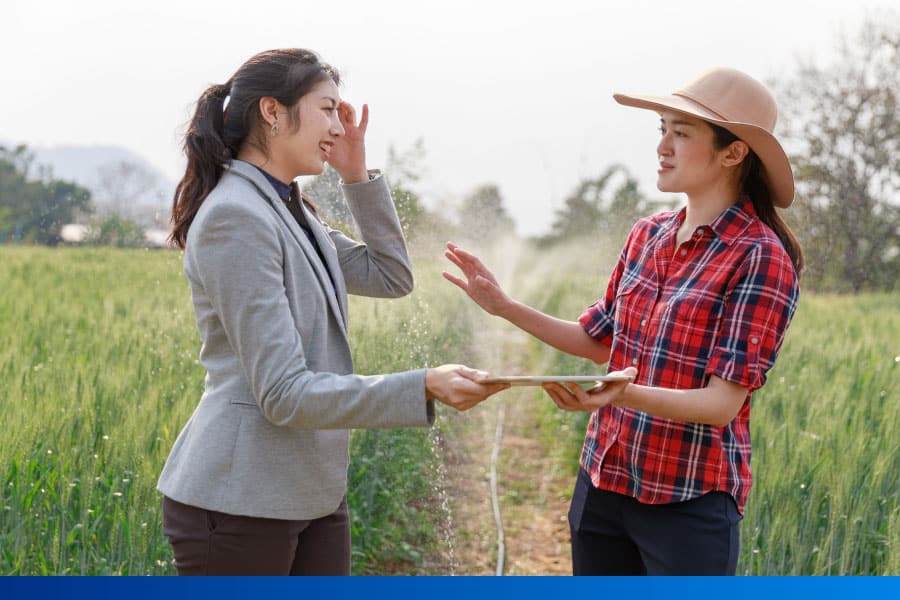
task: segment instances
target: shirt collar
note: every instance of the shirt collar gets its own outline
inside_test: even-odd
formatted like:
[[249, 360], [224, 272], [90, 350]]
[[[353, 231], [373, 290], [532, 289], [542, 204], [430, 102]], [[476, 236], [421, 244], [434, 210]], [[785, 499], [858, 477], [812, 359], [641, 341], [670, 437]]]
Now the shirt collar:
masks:
[[[708, 227], [713, 233], [725, 243], [730, 244], [738, 238], [757, 217], [753, 204], [749, 196], [743, 194], [737, 201], [712, 221]], [[673, 231], [677, 231], [679, 226], [683, 223], [686, 215], [686, 207], [674, 214]]]
[[744, 232], [757, 217], [753, 204], [749, 196], [743, 194], [738, 200], [711, 223], [710, 227], [715, 234], [726, 243], [730, 244], [744, 233]]
[[263, 169], [255, 165], [253, 165], [257, 170], [261, 172], [273, 187], [278, 197], [285, 201], [289, 200], [291, 197], [291, 186], [281, 181], [273, 176]]

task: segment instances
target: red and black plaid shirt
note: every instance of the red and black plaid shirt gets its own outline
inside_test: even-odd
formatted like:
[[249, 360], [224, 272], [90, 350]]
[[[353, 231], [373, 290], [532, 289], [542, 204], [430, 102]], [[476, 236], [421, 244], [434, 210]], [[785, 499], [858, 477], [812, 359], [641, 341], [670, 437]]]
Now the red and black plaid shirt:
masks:
[[633, 228], [609, 282], [605, 297], [586, 309], [578, 320], [589, 335], [611, 346], [610, 371], [637, 366], [637, 384], [674, 389], [704, 388], [712, 374], [751, 390], [736, 417], [724, 427], [660, 418], [638, 410], [608, 406], [591, 415], [580, 463], [597, 487], [633, 497], [644, 503], [668, 503], [688, 500], [715, 490], [731, 494], [742, 512], [751, 485], [749, 417], [751, 392], [764, 384], [767, 371], [772, 367], [798, 301], [798, 278], [788, 255], [773, 231], [758, 219], [749, 198], [742, 198], [708, 226], [699, 227], [690, 239], [676, 249], [676, 235], [686, 211], [666, 212], [642, 219]]

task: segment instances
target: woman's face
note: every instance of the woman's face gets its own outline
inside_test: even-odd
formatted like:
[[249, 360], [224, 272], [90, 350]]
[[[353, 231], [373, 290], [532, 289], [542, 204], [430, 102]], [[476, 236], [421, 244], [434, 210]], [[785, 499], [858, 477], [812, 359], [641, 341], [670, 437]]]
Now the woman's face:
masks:
[[657, 186], [660, 191], [674, 193], [699, 193], [717, 183], [718, 179], [723, 176], [723, 170], [716, 160], [717, 152], [714, 146], [714, 134], [712, 128], [701, 119], [679, 113], [666, 111], [661, 113], [660, 126], [661, 137], [657, 149], [659, 164]]
[[272, 155], [278, 159], [294, 177], [305, 175], [317, 175], [323, 172], [325, 163], [328, 159], [337, 137], [344, 135], [344, 129], [338, 117], [338, 108], [340, 98], [336, 84], [330, 79], [318, 84], [299, 100], [299, 123], [295, 131], [285, 124], [279, 134], [269, 141], [273, 144]]

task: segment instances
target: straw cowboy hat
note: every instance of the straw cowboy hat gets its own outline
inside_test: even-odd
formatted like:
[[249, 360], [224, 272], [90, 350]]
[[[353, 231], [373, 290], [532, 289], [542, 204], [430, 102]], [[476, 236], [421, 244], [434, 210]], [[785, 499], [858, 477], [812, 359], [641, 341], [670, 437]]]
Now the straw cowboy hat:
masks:
[[777, 106], [769, 90], [758, 81], [739, 71], [727, 68], [712, 68], [702, 73], [693, 80], [668, 96], [634, 95], [614, 94], [615, 100], [623, 105], [658, 111], [671, 110], [697, 117], [726, 129], [749, 145], [761, 161], [764, 175], [776, 207], [787, 208], [792, 203], [794, 192], [794, 181], [791, 167], [785, 152], [773, 133], [777, 117]]

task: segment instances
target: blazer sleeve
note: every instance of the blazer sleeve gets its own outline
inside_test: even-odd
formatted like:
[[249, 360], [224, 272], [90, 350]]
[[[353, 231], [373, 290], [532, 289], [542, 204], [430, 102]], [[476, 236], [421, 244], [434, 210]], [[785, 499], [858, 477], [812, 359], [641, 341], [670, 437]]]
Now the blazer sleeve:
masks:
[[[425, 401], [424, 369], [375, 376], [343, 375], [321, 371], [313, 372], [307, 366], [302, 339], [294, 323], [284, 283], [282, 249], [277, 225], [272, 217], [240, 202], [220, 202], [208, 210], [189, 241], [188, 256], [195, 285], [199, 285], [215, 316], [220, 321], [231, 350], [238, 358], [243, 374], [264, 417], [275, 425], [306, 429], [334, 429], [425, 426], [433, 421]], [[303, 306], [297, 308], [305, 319], [323, 319], [321, 314], [302, 314]]]
[[406, 244], [387, 182], [383, 176], [379, 175], [367, 182], [342, 185], [344, 196], [359, 230], [363, 243], [352, 240], [339, 231], [330, 229], [329, 234], [336, 248], [348, 293], [357, 295], [392, 298], [400, 297], [410, 293], [414, 285], [413, 271]]

